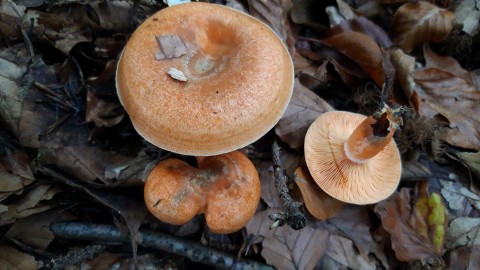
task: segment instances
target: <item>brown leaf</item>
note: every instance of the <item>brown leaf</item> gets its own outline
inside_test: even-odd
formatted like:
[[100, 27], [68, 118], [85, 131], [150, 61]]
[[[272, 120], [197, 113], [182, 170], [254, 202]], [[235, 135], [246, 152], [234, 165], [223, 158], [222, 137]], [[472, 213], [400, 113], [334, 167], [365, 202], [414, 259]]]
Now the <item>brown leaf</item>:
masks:
[[[7, 193], [11, 194], [15, 192], [17, 192], [21, 190], [26, 186], [32, 183], [33, 181], [32, 179], [26, 178], [21, 176], [15, 175], [7, 171], [7, 169], [4, 165], [0, 160], [0, 194], [4, 194]], [[0, 201], [4, 200], [6, 198], [0, 198]]]
[[16, 270], [35, 270], [40, 267], [40, 263], [36, 261], [34, 257], [25, 253], [21, 252], [14, 248], [6, 245], [1, 244], [0, 247], [1, 252], [0, 253], [0, 264], [3, 269]]
[[328, 36], [333, 36], [339, 33], [344, 32], [359, 32], [364, 34], [370, 37], [374, 41], [378, 43], [382, 48], [389, 48], [392, 44], [391, 40], [382, 28], [376, 24], [365, 17], [360, 16], [349, 20], [345, 20], [329, 29], [326, 34]]
[[[447, 221], [445, 216], [445, 212], [440, 213], [436, 205], [424, 204], [431, 198], [426, 196], [423, 192], [412, 198], [408, 189], [404, 188], [399, 192], [394, 194], [388, 199], [377, 204], [374, 209], [381, 219], [383, 228], [390, 233], [392, 242], [392, 247], [398, 260], [406, 262], [416, 260], [434, 259], [436, 262], [440, 262], [443, 249], [443, 244], [442, 239], [445, 235]], [[430, 222], [436, 222], [437, 217], [443, 218], [443, 223], [440, 227]], [[442, 228], [442, 231], [434, 228]], [[413, 208], [410, 206], [414, 204]]]
[[401, 6], [394, 14], [393, 21], [394, 42], [407, 52], [410, 52], [418, 44], [431, 41], [436, 42], [441, 42], [446, 38], [452, 29], [455, 17], [453, 13], [447, 10], [438, 7], [425, 1], [417, 1], [415, 2], [408, 2]]
[[476, 89], [480, 89], [480, 85], [478, 83], [476, 76], [474, 72], [470, 72], [466, 70], [459, 64], [457, 60], [451, 57], [447, 56], [443, 56], [439, 55], [432, 51], [429, 45], [425, 45], [423, 48], [423, 52], [426, 63], [426, 68], [434, 68], [442, 70], [460, 78]]
[[259, 19], [268, 25], [280, 38], [286, 45], [291, 55], [293, 55], [295, 50], [294, 47], [295, 42], [295, 38], [292, 30], [292, 26], [288, 16], [289, 16], [289, 11], [293, 5], [291, 0], [263, 0], [265, 1], [248, 0], [248, 4], [249, 10], [251, 15]]
[[294, 180], [296, 184], [299, 188], [302, 194], [303, 200], [308, 211], [316, 218], [320, 220], [324, 220], [328, 219], [332, 217], [340, 211], [345, 204], [342, 202], [330, 196], [321, 189], [315, 182], [311, 176], [306, 166], [300, 166], [295, 171], [295, 175]]
[[369, 216], [369, 209], [367, 206], [349, 205], [345, 205], [345, 207], [335, 216], [328, 220], [328, 223], [333, 225], [345, 236], [352, 240], [358, 250], [363, 258], [370, 258], [371, 254], [374, 254], [384, 266], [388, 269], [388, 261], [385, 253], [383, 244], [376, 240], [372, 234], [374, 224], [371, 223]]
[[473, 246], [462, 246], [456, 249], [449, 252], [446, 256], [446, 268], [453, 270], [476, 269], [480, 269], [480, 260], [477, 258], [480, 258], [480, 245], [475, 245]]
[[384, 56], [378, 44], [365, 34], [358, 32], [343, 32], [321, 41], [321, 43], [334, 49], [346, 56], [366, 71], [374, 82], [380, 87], [382, 86], [385, 80], [385, 76], [382, 64]]
[[269, 228], [273, 221], [268, 218], [269, 214], [278, 212], [278, 209], [270, 209], [264, 211], [258, 212], [250, 222], [246, 226], [248, 234], [251, 234], [264, 236], [262, 255], [265, 259], [267, 263], [272, 265], [279, 269], [314, 269], [317, 262], [322, 256], [327, 246], [319, 243], [325, 243], [329, 235], [326, 230], [316, 229], [310, 226], [307, 226], [301, 230], [296, 231], [287, 226], [280, 227], [270, 230]]
[[116, 112], [114, 111], [119, 108], [118, 102], [111, 102], [98, 98], [96, 94], [91, 91], [87, 91], [87, 101], [86, 116], [86, 121], [89, 122], [93, 121], [97, 127], [111, 127], [118, 124], [124, 117], [124, 113]]
[[480, 177], [480, 151], [479, 151], [475, 153], [465, 152], [459, 152], [458, 155], [459, 159], [475, 174], [479, 177]]
[[419, 106], [419, 113], [427, 117], [438, 114], [449, 120], [449, 127], [443, 139], [455, 146], [471, 149], [480, 150], [480, 120], [477, 116], [480, 115], [480, 108], [478, 105], [480, 101], [480, 91], [463, 79], [443, 70], [435, 68], [428, 68], [415, 73], [414, 78], [416, 83], [421, 87], [423, 91], [416, 91], [422, 101]]
[[395, 48], [391, 50], [390, 58], [391, 62], [395, 69], [396, 73], [396, 77], [402, 89], [405, 96], [406, 96], [409, 103], [415, 111], [419, 111], [419, 102], [417, 93], [415, 92], [416, 86], [413, 76], [415, 69], [415, 58], [411, 56], [404, 53], [402, 49]]
[[45, 250], [54, 238], [53, 234], [50, 230], [50, 226], [52, 222], [60, 220], [64, 221], [71, 218], [67, 217], [66, 212], [59, 213], [59, 210], [51, 210], [36, 214], [17, 220], [10, 228], [5, 235], [8, 238], [14, 239], [33, 248], [38, 249]]
[[332, 270], [337, 269], [365, 269], [372, 270], [376, 269], [376, 266], [374, 260], [370, 260], [364, 256], [360, 256], [352, 240], [339, 235], [330, 235], [326, 244], [328, 248], [320, 261], [317, 266], [318, 269]]
[[297, 149], [303, 146], [305, 135], [311, 123], [320, 115], [325, 112], [333, 110], [333, 108], [326, 102], [310, 90], [306, 88], [296, 79], [294, 83], [294, 91], [289, 104], [285, 112], [275, 128], [275, 131], [282, 141], [288, 144], [292, 149]]

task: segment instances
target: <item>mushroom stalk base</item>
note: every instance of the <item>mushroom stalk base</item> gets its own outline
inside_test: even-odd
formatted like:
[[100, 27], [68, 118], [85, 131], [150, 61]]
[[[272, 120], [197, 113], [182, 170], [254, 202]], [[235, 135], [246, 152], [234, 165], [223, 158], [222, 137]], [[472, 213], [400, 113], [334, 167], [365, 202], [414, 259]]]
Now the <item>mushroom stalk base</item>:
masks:
[[377, 155], [392, 139], [399, 122], [399, 118], [394, 114], [395, 112], [386, 106], [378, 115], [374, 115], [367, 118], [360, 123], [345, 142], [344, 147], [345, 154], [350, 161], [357, 163], [364, 163], [371, 158]]

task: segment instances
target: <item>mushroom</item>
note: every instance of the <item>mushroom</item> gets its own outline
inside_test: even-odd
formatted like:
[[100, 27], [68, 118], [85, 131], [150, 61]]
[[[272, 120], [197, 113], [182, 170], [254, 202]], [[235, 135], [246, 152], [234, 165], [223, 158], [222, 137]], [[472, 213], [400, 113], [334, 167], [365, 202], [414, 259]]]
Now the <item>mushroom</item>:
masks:
[[178, 225], [186, 223], [197, 214], [204, 213], [208, 227], [212, 232], [225, 234], [240, 230], [254, 215], [260, 198], [260, 187], [259, 176], [253, 164], [245, 155], [238, 151], [211, 157], [197, 157], [198, 168], [194, 168], [185, 162], [178, 159], [172, 158], [161, 161], [152, 171], [148, 177], [144, 190], [144, 196], [147, 207], [151, 213], [161, 221]]
[[118, 96], [138, 133], [149, 142], [163, 149], [186, 155], [207, 156], [230, 152], [245, 146], [255, 141], [265, 134], [277, 123], [287, 106], [293, 90], [293, 64], [286, 47], [276, 34], [262, 22], [246, 14], [224, 6], [206, 3], [194, 2], [181, 4], [163, 9], [153, 15], [137, 28], [125, 46], [118, 64], [116, 80]]
[[378, 113], [369, 117], [350, 112], [334, 111], [325, 113], [318, 117], [308, 129], [305, 139], [305, 157], [308, 169], [318, 186], [331, 196], [344, 202], [355, 204], [370, 204], [378, 202], [386, 198], [394, 192], [399, 184], [401, 173], [401, 158], [396, 145], [392, 138], [401, 121], [397, 111], [386, 106]]

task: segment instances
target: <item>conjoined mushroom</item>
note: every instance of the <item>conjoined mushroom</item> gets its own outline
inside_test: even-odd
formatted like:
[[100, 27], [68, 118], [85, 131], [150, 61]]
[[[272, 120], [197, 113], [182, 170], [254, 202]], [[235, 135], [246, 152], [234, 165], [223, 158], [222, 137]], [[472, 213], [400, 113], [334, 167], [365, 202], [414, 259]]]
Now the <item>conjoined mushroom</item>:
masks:
[[154, 215], [163, 221], [174, 224], [184, 224], [196, 214], [204, 212], [209, 227], [213, 232], [226, 233], [241, 229], [253, 215], [260, 198], [258, 174], [248, 158], [236, 150], [254, 142], [265, 134], [277, 123], [287, 106], [293, 91], [293, 64], [285, 45], [271, 29], [258, 20], [246, 14], [224, 6], [198, 2], [181, 4], [163, 9], [151, 16], [136, 29], [127, 43], [119, 60], [116, 77], [117, 93], [137, 132], [148, 141], [160, 148], [179, 154], [197, 156], [198, 170], [176, 159], [164, 160], [152, 170], [145, 185], [144, 193], [147, 206]]
[[198, 168], [193, 167], [181, 160], [172, 158], [160, 162], [151, 172], [145, 185], [144, 196], [147, 207], [152, 214], [160, 220], [172, 224], [185, 224], [197, 214], [204, 213], [207, 225], [212, 232], [225, 234], [240, 230], [250, 219], [255, 213], [260, 197], [260, 186], [259, 177], [256, 169], [249, 159], [238, 150], [230, 153], [209, 157], [197, 157]]
[[390, 196], [396, 189], [399, 183], [401, 174], [401, 160], [399, 152], [395, 143], [392, 139], [395, 131], [401, 123], [401, 119], [397, 112], [386, 106], [378, 113], [369, 117], [350, 112], [334, 111], [325, 113], [318, 117], [308, 129], [305, 139], [305, 157], [308, 168], [313, 178], [320, 188], [333, 197], [341, 201], [354, 204], [370, 204], [378, 202]]

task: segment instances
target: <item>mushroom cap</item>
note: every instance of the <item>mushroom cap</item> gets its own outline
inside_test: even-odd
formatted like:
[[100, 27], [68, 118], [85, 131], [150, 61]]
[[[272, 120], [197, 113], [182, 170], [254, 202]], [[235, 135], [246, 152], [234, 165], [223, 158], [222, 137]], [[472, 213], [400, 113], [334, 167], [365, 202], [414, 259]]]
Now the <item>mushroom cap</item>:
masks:
[[[163, 149], [182, 154], [204, 156], [226, 153], [243, 147], [255, 141], [265, 134], [277, 123], [287, 106], [293, 90], [293, 64], [286, 47], [274, 32], [263, 23], [251, 16], [227, 7], [213, 4], [192, 2], [165, 8], [154, 14], [138, 27], [126, 44], [118, 63], [116, 81], [119, 99], [129, 115], [136, 130], [146, 140]], [[186, 54], [158, 61], [155, 56], [161, 49], [155, 37], [177, 36], [185, 46]], [[168, 73], [171, 67], [183, 72], [187, 80], [184, 82], [173, 79]]]
[[238, 151], [230, 153], [198, 159], [198, 169], [178, 159], [167, 159], [160, 162], [150, 173], [144, 187], [144, 196], [147, 207], [151, 213], [161, 221], [178, 225], [186, 223], [198, 214], [205, 213], [206, 222], [210, 230], [215, 233], [230, 233], [240, 230], [255, 214], [260, 198], [260, 184], [258, 172], [253, 164], [245, 155]]
[[392, 139], [378, 154], [362, 163], [356, 163], [348, 159], [344, 150], [344, 144], [358, 125], [367, 117], [356, 113], [337, 111], [321, 114], [312, 124], [307, 132], [305, 139], [305, 157], [308, 169], [317, 184], [329, 195], [344, 202], [355, 204], [370, 204], [378, 202], [390, 196], [396, 189], [399, 183], [401, 174], [401, 159], [396, 143]]

